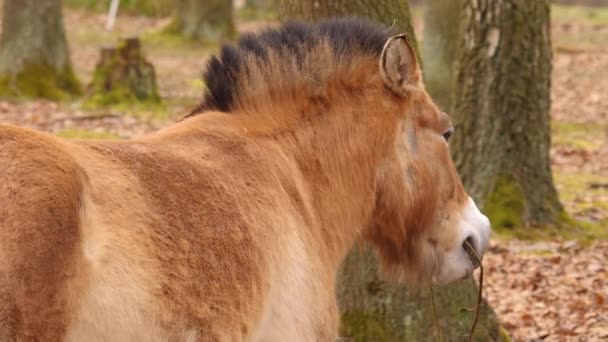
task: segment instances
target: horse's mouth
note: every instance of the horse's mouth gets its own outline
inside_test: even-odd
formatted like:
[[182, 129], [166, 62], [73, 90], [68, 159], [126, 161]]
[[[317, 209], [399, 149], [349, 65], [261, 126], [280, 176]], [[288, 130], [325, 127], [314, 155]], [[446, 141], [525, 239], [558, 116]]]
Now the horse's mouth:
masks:
[[481, 261], [478, 253], [475, 251], [473, 238], [468, 237], [464, 242], [462, 246], [467, 254], [467, 255], [473, 266], [473, 270], [479, 267]]

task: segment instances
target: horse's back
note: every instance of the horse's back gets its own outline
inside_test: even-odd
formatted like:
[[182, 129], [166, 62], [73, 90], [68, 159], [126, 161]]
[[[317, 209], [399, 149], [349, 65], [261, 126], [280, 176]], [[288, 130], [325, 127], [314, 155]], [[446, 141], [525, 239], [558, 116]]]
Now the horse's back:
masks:
[[[70, 149], [91, 180], [85, 185], [82, 218], [83, 245], [92, 283], [105, 285], [89, 287], [80, 305], [81, 312], [91, 312], [103, 306], [103, 310], [122, 314], [102, 317], [95, 325], [120, 326], [116, 333], [131, 330], [130, 340], [151, 340], [151, 336], [158, 336], [157, 340], [188, 340], [188, 336], [199, 336], [200, 340], [240, 340], [251, 333], [253, 323], [247, 318], [259, 308], [246, 302], [253, 301], [262, 293], [260, 275], [264, 272], [263, 257], [258, 255], [257, 238], [249, 221], [242, 213], [243, 201], [238, 202], [233, 190], [242, 186], [225, 171], [238, 172], [229, 166], [238, 155], [242, 159], [246, 153], [233, 146], [230, 154], [210, 144], [196, 144], [197, 153], [188, 152], [192, 149], [175, 142], [172, 137], [165, 136], [160, 140], [136, 140], [128, 142], [88, 142], [79, 146], [73, 145]], [[91, 322], [82, 322], [84, 332]], [[112, 321], [116, 316], [123, 317], [120, 322]]]
[[[111, 335], [114, 340], [129, 341], [143, 340], [154, 341], [180, 340], [192, 341], [197, 339], [198, 331], [162, 325], [163, 317], [177, 324], [175, 312], [162, 313], [162, 304], [157, 300], [163, 289], [158, 280], [163, 272], [159, 268], [157, 257], [162, 258], [161, 251], [152, 247], [151, 222], [158, 222], [150, 208], [145, 205], [142, 190], [138, 187], [140, 180], [126, 166], [100, 151], [114, 152], [103, 143], [64, 140], [45, 133], [13, 126], [0, 126], [0, 341], [106, 341]], [[138, 157], [127, 145], [125, 155]]]
[[[300, 263], [288, 263], [285, 255], [278, 259], [274, 252], [286, 245], [294, 245], [289, 254], [301, 259], [307, 252], [298, 234], [301, 221], [294, 213], [285, 187], [288, 182], [270, 170], [277, 159], [267, 156], [237, 137], [224, 138], [215, 134], [196, 135], [185, 144], [188, 132], [135, 141], [68, 141], [28, 129], [0, 125], [0, 340], [31, 340], [103, 341], [107, 340], [192, 341], [247, 340], [262, 333], [264, 316], [271, 320], [292, 309], [285, 305], [274, 307], [302, 271]], [[277, 289], [269, 290], [271, 277], [286, 278]]]
[[68, 323], [69, 307], [68, 298], [65, 293], [66, 285], [74, 274], [77, 266], [77, 247], [79, 239], [79, 212], [82, 189], [82, 172], [57, 139], [49, 135], [31, 130], [12, 126], [0, 126], [0, 340], [27, 340], [42, 336], [48, 341], [59, 340], [64, 334]]

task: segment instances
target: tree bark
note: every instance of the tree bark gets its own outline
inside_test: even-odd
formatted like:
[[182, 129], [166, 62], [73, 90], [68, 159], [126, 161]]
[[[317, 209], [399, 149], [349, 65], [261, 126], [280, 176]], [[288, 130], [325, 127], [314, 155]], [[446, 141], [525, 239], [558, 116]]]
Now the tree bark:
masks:
[[550, 2], [546, 0], [501, 0], [465, 0], [464, 15], [464, 33], [461, 45], [461, 56], [458, 70], [454, 119], [456, 133], [451, 144], [455, 152], [455, 161], [467, 190], [488, 215], [494, 226], [546, 225], [558, 223], [564, 214], [552, 178], [549, 155], [550, 141], [550, 95], [552, 56], [549, 21]]
[[463, 0], [427, 0], [425, 4], [424, 25], [424, 42], [422, 46], [422, 55], [424, 62], [424, 71], [425, 85], [427, 90], [437, 105], [444, 111], [449, 113], [453, 112], [453, 96], [456, 83], [456, 64], [462, 28], [462, 10]]
[[[432, 302], [428, 289], [416, 290], [385, 280], [378, 272], [378, 261], [373, 251], [365, 243], [360, 244], [346, 258], [337, 277], [337, 294], [339, 307], [341, 311], [341, 334], [352, 338], [356, 341], [435, 341], [439, 338], [443, 341], [462, 341], [465, 334], [469, 332], [473, 317], [472, 313], [461, 311], [460, 307], [470, 307], [474, 305], [477, 292], [477, 287], [471, 279], [445, 287], [439, 287], [434, 290], [439, 322], [439, 332], [435, 328]], [[416, 46], [416, 41], [411, 22], [409, 7], [407, 1], [389, 0], [359, 0], [355, 1], [343, 0], [334, 1], [330, 0], [278, 0], [279, 17], [283, 20], [300, 19], [312, 21], [336, 15], [353, 15], [371, 18], [387, 25], [399, 25], [398, 30], [407, 34], [412, 46]], [[474, 341], [505, 341], [493, 310], [484, 302], [482, 308], [482, 313], [474, 337]]]
[[306, 1], [298, 0], [277, 0], [276, 3], [280, 20], [298, 20], [313, 21], [334, 16], [355, 16], [364, 17], [395, 28], [396, 32], [405, 33], [409, 42], [416, 50], [417, 57], [419, 57], [419, 50], [416, 42], [414, 30], [412, 25], [410, 9], [407, 1], [383, 0], [310, 0]]
[[0, 96], [19, 97], [44, 97], [54, 99], [65, 98], [68, 94], [80, 94], [80, 86], [72, 70], [63, 24], [61, 0], [5, 0], [3, 9], [2, 32], [0, 39]]
[[234, 16], [233, 0], [175, 0], [175, 11], [174, 18], [167, 31], [171, 33], [176, 33], [181, 35], [188, 39], [204, 42], [216, 43], [226, 40], [232, 39], [236, 33], [233, 16]]
[[[351, 337], [356, 341], [465, 341], [464, 336], [469, 333], [474, 317], [474, 313], [462, 309], [472, 307], [476, 305], [477, 287], [472, 278], [454, 283], [447, 286], [434, 286], [433, 291], [439, 329], [436, 328], [433, 301], [429, 289], [424, 287], [416, 289], [385, 280], [379, 275], [378, 262], [375, 254], [370, 247], [363, 243], [354, 248], [344, 262], [338, 277], [337, 294], [342, 315], [341, 336]], [[481, 305], [480, 318], [474, 334], [474, 341], [507, 341], [508, 338], [500, 327], [496, 315], [485, 299]]]

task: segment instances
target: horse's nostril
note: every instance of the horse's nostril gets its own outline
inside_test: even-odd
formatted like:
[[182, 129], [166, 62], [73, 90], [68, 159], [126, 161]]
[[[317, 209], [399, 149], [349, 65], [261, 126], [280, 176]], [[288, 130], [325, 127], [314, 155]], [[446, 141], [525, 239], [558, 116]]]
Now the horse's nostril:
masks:
[[480, 257], [476, 249], [475, 244], [475, 240], [473, 236], [468, 236], [464, 241], [462, 245], [463, 248], [467, 254], [474, 268], [476, 268], [480, 266]]

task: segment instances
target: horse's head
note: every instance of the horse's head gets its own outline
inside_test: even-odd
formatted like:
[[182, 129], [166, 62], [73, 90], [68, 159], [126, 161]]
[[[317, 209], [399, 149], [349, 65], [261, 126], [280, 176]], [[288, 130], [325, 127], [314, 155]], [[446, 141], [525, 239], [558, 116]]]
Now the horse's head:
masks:
[[448, 116], [438, 110], [424, 89], [415, 55], [403, 35], [398, 35], [387, 40], [379, 61], [380, 72], [386, 89], [385, 94], [391, 101], [391, 108], [400, 108], [395, 142], [386, 159], [382, 162], [377, 179], [376, 207], [372, 224], [365, 235], [377, 248], [385, 265], [404, 272], [405, 276], [420, 281], [431, 280], [437, 283], [446, 283], [469, 276], [478, 265], [475, 259], [465, 249], [465, 242], [470, 243], [480, 256], [487, 247], [490, 236], [490, 223], [465, 191], [450, 155], [448, 143], [453, 130]]
[[[299, 137], [310, 144], [324, 136], [326, 140], [313, 154], [329, 153], [328, 140], [343, 155], [355, 155], [362, 152], [342, 153], [364, 143], [374, 157], [373, 162], [361, 157], [369, 175], [357, 174], [375, 180], [376, 198], [370, 225], [363, 234], [378, 247], [385, 265], [393, 266], [418, 280], [432, 279], [438, 282], [446, 282], [470, 275], [475, 265], [462, 246], [466, 240], [481, 254], [488, 244], [490, 230], [488, 219], [482, 215], [464, 190], [449, 153], [448, 139], [452, 132], [449, 118], [438, 110], [425, 91], [415, 57], [404, 36], [392, 36], [390, 29], [354, 18], [336, 18], [316, 24], [293, 22], [255, 34], [245, 34], [236, 46], [224, 46], [219, 56], [211, 58], [204, 75], [205, 83], [209, 88], [202, 103], [190, 115], [208, 111], [233, 112], [241, 118], [252, 135], [256, 129], [265, 133], [272, 129], [283, 132], [309, 125], [324, 117], [323, 126], [328, 131], [318, 134], [311, 128], [312, 139]], [[339, 170], [343, 166], [352, 170], [351, 165], [329, 167], [330, 163], [344, 163], [351, 160], [331, 155], [324, 167], [328, 170]], [[365, 183], [365, 195], [374, 194], [372, 184]], [[365, 212], [364, 223], [369, 223], [368, 211], [355, 206], [358, 211]], [[341, 124], [341, 129], [331, 126], [337, 122]], [[344, 119], [329, 121], [333, 116]], [[342, 110], [350, 105], [354, 110]], [[300, 150], [298, 155], [309, 156]], [[300, 149], [310, 151], [310, 146]]]

